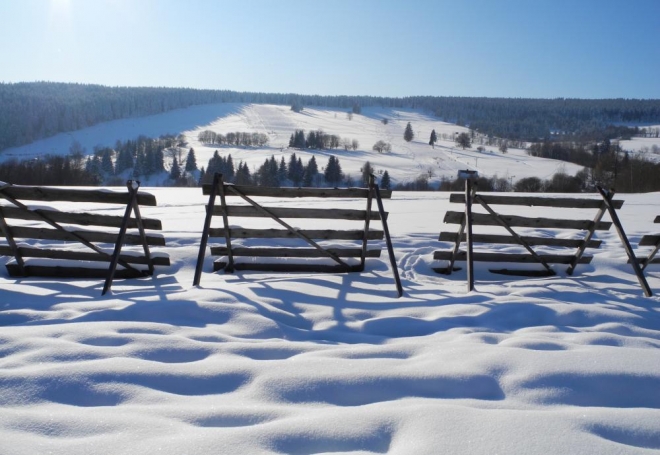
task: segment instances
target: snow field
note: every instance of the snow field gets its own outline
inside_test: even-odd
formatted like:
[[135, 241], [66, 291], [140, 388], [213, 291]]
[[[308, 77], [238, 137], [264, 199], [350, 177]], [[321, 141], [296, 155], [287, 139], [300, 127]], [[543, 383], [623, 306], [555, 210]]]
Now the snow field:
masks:
[[[213, 258], [207, 253], [200, 287], [191, 287], [207, 199], [199, 189], [147, 188], [158, 198], [159, 207], [143, 207], [142, 216], [162, 219], [167, 246], [173, 266], [159, 269], [153, 278], [116, 281], [110, 295], [100, 297], [101, 280], [12, 279], [0, 268], [0, 453], [8, 455], [42, 453], [67, 454], [110, 453], [152, 454], [249, 453], [282, 454], [358, 453], [418, 454], [467, 453], [547, 454], [552, 453], [642, 454], [660, 451], [660, 298], [644, 298], [614, 229], [596, 236], [604, 242], [591, 265], [580, 266], [572, 277], [559, 266], [555, 277], [525, 278], [494, 275], [481, 263], [476, 270], [476, 292], [466, 293], [464, 269], [449, 277], [432, 272], [432, 251], [447, 246], [437, 241], [444, 213], [451, 208], [447, 193], [397, 193], [384, 203], [406, 295], [397, 300], [386, 255], [368, 261], [363, 274], [211, 273]], [[644, 233], [657, 231], [651, 220], [660, 212], [658, 193], [620, 196], [625, 202], [619, 215], [634, 245]], [[660, 294], [660, 270], [650, 265], [646, 274], [652, 289]], [[357, 208], [354, 200], [327, 200], [329, 206]]]

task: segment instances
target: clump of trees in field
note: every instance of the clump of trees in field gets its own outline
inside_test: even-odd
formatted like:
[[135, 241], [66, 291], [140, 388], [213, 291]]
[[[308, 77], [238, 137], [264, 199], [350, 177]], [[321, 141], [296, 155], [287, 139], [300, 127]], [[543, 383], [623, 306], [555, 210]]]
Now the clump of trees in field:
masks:
[[292, 133], [288, 144], [290, 148], [294, 148], [302, 150], [307, 149], [315, 149], [319, 150], [330, 149], [335, 149], [341, 146], [346, 150], [357, 150], [359, 143], [356, 139], [342, 138], [340, 136], [328, 134], [319, 129], [315, 131], [311, 131], [306, 134], [304, 130], [297, 130], [293, 133]]
[[263, 133], [251, 132], [230, 132], [225, 135], [208, 130], [198, 133], [198, 140], [202, 143], [208, 145], [218, 145], [239, 146], [248, 147], [252, 146], [257, 147], [263, 147], [269, 144], [269, 136]]
[[279, 187], [284, 185], [291, 186], [315, 187], [322, 186], [339, 186], [345, 177], [338, 158], [331, 155], [321, 173], [315, 156], [311, 156], [306, 163], [296, 153], [292, 153], [287, 161], [283, 155], [278, 159], [273, 155], [269, 158], [265, 159], [264, 163], [252, 172], [246, 163], [240, 162], [236, 169], [231, 155], [223, 157], [216, 150], [207, 167], [203, 172], [201, 183], [210, 183], [215, 173], [222, 173], [224, 181], [235, 184], [274, 187]]

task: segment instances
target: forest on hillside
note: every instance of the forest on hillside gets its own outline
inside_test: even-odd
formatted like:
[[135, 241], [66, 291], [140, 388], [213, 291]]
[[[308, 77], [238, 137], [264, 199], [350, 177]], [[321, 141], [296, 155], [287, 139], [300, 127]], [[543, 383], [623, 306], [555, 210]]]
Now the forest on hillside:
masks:
[[[14, 159], [0, 163], [0, 181], [11, 181], [15, 184], [85, 186], [121, 185], [129, 178], [141, 180], [155, 175], [164, 186], [198, 186], [212, 181], [214, 174], [222, 174], [225, 181], [242, 185], [266, 186], [345, 187], [362, 186], [375, 171], [368, 160], [363, 164], [358, 175], [343, 172], [339, 158], [331, 154], [327, 163], [318, 163], [314, 155], [305, 164], [295, 151], [320, 146], [306, 141], [302, 147], [290, 146], [294, 151], [289, 157], [272, 155], [259, 167], [251, 170], [245, 162], [234, 163], [231, 154], [220, 154], [217, 149], [205, 166], [197, 161], [194, 149], [180, 136], [165, 135], [158, 138], [139, 137], [135, 140], [117, 141], [114, 147], [96, 147], [92, 156], [86, 156], [79, 143], [74, 143], [68, 156], [45, 156], [41, 158], [21, 161]], [[573, 176], [561, 170], [548, 179], [529, 177], [514, 182], [508, 178], [478, 176], [476, 183], [481, 191], [574, 193], [593, 192], [596, 185], [608, 188], [616, 188], [618, 192], [643, 192], [660, 191], [660, 163], [649, 161], [645, 155], [632, 155], [622, 150], [617, 143], [605, 141], [588, 147], [571, 143], [547, 142], [534, 144], [527, 150], [530, 155], [557, 159], [568, 158], [585, 167]], [[438, 185], [430, 182], [430, 174], [423, 173], [413, 181], [392, 184], [388, 170], [384, 169], [378, 171], [377, 179], [381, 188], [399, 191], [462, 191], [465, 178], [441, 179]], [[246, 139], [252, 135], [238, 132], [233, 136]], [[292, 134], [292, 141], [301, 134], [300, 130]], [[210, 132], [201, 132], [208, 140]], [[318, 140], [319, 135], [308, 135]], [[165, 166], [165, 159], [172, 164]]]
[[196, 105], [230, 102], [290, 105], [300, 109], [317, 106], [343, 108], [359, 113], [362, 107], [411, 108], [422, 109], [436, 116], [441, 120], [467, 126], [483, 134], [515, 140], [535, 141], [546, 140], [576, 141], [585, 140], [593, 141], [626, 137], [637, 133], [636, 128], [627, 128], [626, 124], [660, 123], [660, 100], [624, 99], [539, 99], [418, 96], [397, 98], [366, 96], [331, 96], [246, 92], [155, 87], [111, 87], [96, 85], [46, 82], [0, 83], [0, 150], [25, 144], [60, 133], [77, 130], [103, 122], [125, 118], [147, 116]]

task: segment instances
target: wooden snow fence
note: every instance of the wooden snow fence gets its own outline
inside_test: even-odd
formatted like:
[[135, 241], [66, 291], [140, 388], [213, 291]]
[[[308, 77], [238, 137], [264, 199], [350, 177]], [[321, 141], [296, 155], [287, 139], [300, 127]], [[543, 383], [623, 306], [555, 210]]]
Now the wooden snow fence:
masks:
[[[0, 229], [8, 243], [0, 246], [0, 255], [15, 257], [5, 265], [11, 277], [33, 276], [79, 278], [105, 278], [103, 295], [110, 289], [114, 278], [131, 278], [153, 275], [155, 266], [170, 266], [169, 258], [163, 255], [153, 256], [150, 251], [150, 246], [165, 246], [165, 241], [161, 234], [146, 233], [146, 230], [163, 230], [160, 220], [141, 217], [139, 206], [156, 206], [156, 198], [151, 194], [138, 191], [139, 181], [127, 181], [128, 192], [109, 191], [100, 189], [79, 189], [32, 186], [16, 186], [2, 182], [0, 186], [0, 199], [5, 203], [0, 206]], [[123, 216], [94, 213], [107, 208], [106, 204], [125, 206], [125, 212]], [[143, 250], [122, 252], [123, 245], [141, 245]], [[92, 208], [88, 204], [104, 204]], [[102, 269], [99, 263], [106, 263]]]
[[[490, 269], [495, 273], [526, 276], [550, 276], [556, 274], [550, 264], [568, 264], [567, 274], [572, 275], [577, 265], [590, 263], [593, 256], [585, 254], [586, 248], [598, 248], [602, 241], [593, 239], [595, 232], [609, 230], [613, 223], [601, 221], [608, 208], [608, 201], [597, 199], [484, 194], [477, 194], [475, 183], [467, 179], [465, 193], [450, 194], [450, 202], [464, 204], [464, 211], [447, 211], [443, 222], [460, 226], [457, 232], [440, 232], [439, 241], [454, 243], [450, 250], [435, 251], [433, 259], [448, 261], [448, 266], [434, 269], [438, 273], [451, 274], [456, 261], [466, 261], [468, 290], [474, 290], [474, 279], [473, 262], [512, 263], [534, 263], [542, 266], [541, 270]], [[570, 209], [581, 216], [588, 210], [596, 210], [594, 219], [566, 219], [522, 216], [525, 207], [547, 207], [549, 213], [558, 213], [565, 216], [565, 211]], [[502, 210], [513, 210], [515, 214], [504, 214], [494, 210], [491, 206], [502, 206]], [[616, 209], [621, 208], [623, 201], [610, 199], [609, 204]], [[495, 225], [503, 228], [507, 234], [493, 233]], [[473, 213], [473, 205], [481, 207], [485, 213]], [[475, 226], [486, 226], [480, 229], [488, 232], [472, 232]], [[480, 251], [473, 251], [477, 243]], [[459, 249], [464, 242], [465, 250]], [[521, 228], [528, 230], [524, 233]]]
[[[214, 262], [214, 271], [223, 270], [230, 273], [236, 270], [245, 270], [275, 272], [299, 272], [328, 273], [360, 272], [364, 271], [366, 258], [376, 258], [381, 256], [381, 245], [375, 246], [369, 242], [385, 240], [399, 297], [403, 293], [387, 225], [387, 214], [383, 207], [382, 198], [391, 198], [391, 191], [379, 190], [372, 175], [368, 188], [277, 188], [242, 186], [224, 183], [220, 174], [215, 174], [213, 184], [203, 185], [203, 194], [209, 198], [193, 285], [199, 284], [209, 237], [222, 239], [223, 244], [210, 247], [211, 255], [221, 257]], [[308, 208], [329, 198], [362, 200], [366, 206], [365, 210], [326, 208]], [[285, 219], [295, 220], [296, 224], [321, 220], [326, 228], [322, 229], [291, 226]], [[372, 229], [372, 222], [380, 221], [383, 230]], [[222, 223], [222, 227], [212, 227], [212, 219], [219, 219], [218, 224]], [[295, 204], [281, 204], [282, 199], [289, 201], [297, 200]], [[373, 198], [377, 200], [377, 209], [372, 209]], [[338, 229], [351, 223], [353, 229]], [[262, 227], [268, 223], [278, 228]], [[233, 224], [240, 220], [243, 224]], [[215, 203], [219, 196], [220, 204]], [[259, 198], [258, 202], [251, 198]]]
[[[643, 270], [650, 264], [660, 264], [660, 257], [655, 257], [660, 249], [660, 233], [656, 234], [648, 234], [643, 236], [640, 241], [639, 244], [640, 247], [644, 247], [648, 246], [653, 248], [648, 255], [639, 259], [640, 268]], [[660, 215], [655, 218], [654, 223], [660, 223]]]

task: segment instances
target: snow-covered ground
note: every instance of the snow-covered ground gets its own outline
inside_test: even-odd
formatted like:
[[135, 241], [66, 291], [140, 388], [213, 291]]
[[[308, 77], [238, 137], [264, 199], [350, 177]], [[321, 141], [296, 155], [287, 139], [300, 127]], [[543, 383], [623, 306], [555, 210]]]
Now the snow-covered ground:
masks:
[[[172, 264], [151, 278], [115, 282], [111, 294], [102, 297], [100, 280], [12, 279], [0, 268], [0, 452], [4, 455], [50, 454], [309, 454], [332, 453], [375, 454], [648, 454], [660, 452], [660, 297], [644, 298], [614, 230], [597, 235], [604, 243], [591, 264], [579, 267], [573, 277], [558, 265], [556, 277], [525, 278], [494, 275], [481, 265], [476, 270], [476, 292], [466, 293], [464, 270], [449, 277], [433, 273], [432, 251], [448, 246], [437, 241], [444, 213], [450, 206], [447, 193], [397, 193], [385, 203], [405, 294], [397, 300], [386, 256], [369, 260], [362, 274], [211, 273], [211, 256], [207, 256], [200, 287], [191, 286], [206, 201], [200, 189], [152, 188], [160, 206], [142, 208], [143, 216], [161, 218]], [[660, 231], [651, 221], [660, 213], [660, 193], [620, 196], [626, 201], [619, 215], [634, 245], [644, 233]], [[660, 266], [649, 266], [646, 277], [655, 293], [660, 295]], [[356, 208], [356, 201], [330, 201], [326, 204]]]
[[[240, 161], [247, 162], [253, 171], [262, 165], [265, 159], [273, 155], [279, 160], [282, 155], [288, 159], [293, 151], [305, 162], [314, 154], [320, 167], [325, 166], [330, 155], [337, 156], [344, 172], [357, 178], [364, 163], [368, 160], [376, 171], [388, 171], [394, 183], [412, 182], [421, 175], [430, 175], [430, 182], [436, 184], [443, 178], [454, 180], [458, 170], [473, 169], [485, 176], [505, 178], [513, 182], [526, 177], [536, 177], [547, 179], [560, 169], [572, 175], [582, 168], [570, 163], [528, 156], [524, 150], [510, 148], [507, 154], [502, 154], [497, 147], [485, 146], [483, 152], [477, 151], [477, 145], [464, 150], [455, 146], [454, 135], [467, 130], [416, 110], [376, 108], [364, 108], [361, 115], [354, 114], [350, 121], [345, 110], [330, 108], [306, 108], [300, 113], [295, 113], [287, 106], [230, 103], [193, 107], [148, 117], [113, 121], [70, 133], [62, 134], [27, 145], [6, 150], [0, 153], [0, 160], [35, 157], [47, 154], [67, 154], [73, 141], [78, 141], [91, 153], [95, 145], [113, 147], [118, 140], [134, 139], [140, 135], [155, 137], [165, 134], [185, 134], [189, 147], [194, 148], [198, 165], [205, 167], [216, 149], [223, 155], [231, 154], [235, 165]], [[287, 150], [290, 136], [297, 128], [307, 132], [322, 129], [325, 133], [359, 141], [359, 148], [355, 151], [346, 151], [342, 148], [320, 151]], [[198, 141], [199, 131], [209, 130], [226, 135], [230, 132], [259, 132], [269, 135], [270, 144], [263, 148], [244, 148], [208, 146]], [[381, 154], [372, 150], [373, 145], [380, 140], [390, 143], [393, 152]], [[416, 136], [411, 143], [403, 140], [403, 132], [409, 121]], [[434, 128], [439, 140], [434, 149], [427, 143]], [[148, 181], [152, 185], [159, 183]]]
[[[642, 138], [641, 137], [628, 140], [620, 141], [620, 145], [623, 150], [631, 151], [636, 154], [654, 162], [660, 162], [660, 138], [654, 137], [648, 137]], [[660, 125], [643, 126], [651, 130], [660, 130]]]

